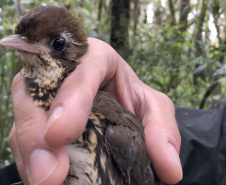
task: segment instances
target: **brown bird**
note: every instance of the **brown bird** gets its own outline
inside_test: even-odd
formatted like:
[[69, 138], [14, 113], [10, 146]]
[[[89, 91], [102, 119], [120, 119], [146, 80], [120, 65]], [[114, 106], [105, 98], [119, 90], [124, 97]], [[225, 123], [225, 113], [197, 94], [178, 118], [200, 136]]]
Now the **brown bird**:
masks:
[[[111, 96], [107, 92], [99, 91], [96, 96], [93, 105], [86, 127], [82, 135], [76, 140], [68, 145], [68, 150], [70, 162], [70, 168], [65, 183], [69, 185], [149, 185], [154, 184], [154, 179], [150, 161], [145, 147], [144, 134], [143, 128], [141, 122], [130, 112], [123, 107]], [[15, 49], [20, 52], [23, 63], [23, 68], [21, 72], [24, 76], [28, 93], [33, 97], [35, 104], [41, 106], [48, 112], [52, 102], [57, 93], [57, 91], [65, 78], [75, 69], [78, 64], [78, 58], [86, 53], [88, 47], [86, 34], [83, 28], [73, 15], [64, 9], [52, 6], [41, 6], [31, 10], [22, 17], [15, 30], [15, 35], [7, 37], [1, 40], [0, 44], [9, 48]]]

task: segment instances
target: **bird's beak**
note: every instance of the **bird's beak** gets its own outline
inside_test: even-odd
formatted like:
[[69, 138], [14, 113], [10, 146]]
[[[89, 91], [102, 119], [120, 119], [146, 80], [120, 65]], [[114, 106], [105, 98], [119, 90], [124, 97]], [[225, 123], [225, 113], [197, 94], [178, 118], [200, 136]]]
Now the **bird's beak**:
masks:
[[41, 52], [40, 51], [37, 45], [33, 44], [27, 42], [27, 38], [19, 34], [14, 34], [16, 35], [12, 35], [4, 38], [0, 40], [0, 44], [8, 48], [17, 50], [22, 51], [24, 51], [37, 54]]

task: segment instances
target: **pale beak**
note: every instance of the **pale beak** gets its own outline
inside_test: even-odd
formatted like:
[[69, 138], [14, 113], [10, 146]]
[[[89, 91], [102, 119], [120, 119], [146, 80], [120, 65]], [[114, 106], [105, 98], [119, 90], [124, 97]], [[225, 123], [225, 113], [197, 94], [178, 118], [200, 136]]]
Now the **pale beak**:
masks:
[[24, 51], [36, 54], [40, 53], [40, 51], [37, 45], [33, 44], [27, 42], [27, 38], [19, 34], [14, 34], [16, 35], [12, 35], [4, 38], [0, 40], [0, 44], [8, 48], [17, 50], [22, 51]]

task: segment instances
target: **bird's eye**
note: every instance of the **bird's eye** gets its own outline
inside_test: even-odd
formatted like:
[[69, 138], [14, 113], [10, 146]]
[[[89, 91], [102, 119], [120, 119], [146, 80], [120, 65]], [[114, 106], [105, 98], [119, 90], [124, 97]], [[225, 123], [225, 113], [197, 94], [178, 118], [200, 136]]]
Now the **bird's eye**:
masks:
[[62, 51], [65, 47], [66, 46], [66, 42], [64, 38], [62, 37], [58, 37], [60, 38], [57, 38], [54, 40], [52, 45], [53, 45], [54, 50], [58, 51]]

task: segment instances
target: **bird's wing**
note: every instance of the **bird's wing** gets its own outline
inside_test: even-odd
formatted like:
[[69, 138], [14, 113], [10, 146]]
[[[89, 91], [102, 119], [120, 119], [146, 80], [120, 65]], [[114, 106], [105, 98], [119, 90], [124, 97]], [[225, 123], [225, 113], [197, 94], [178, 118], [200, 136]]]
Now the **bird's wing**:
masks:
[[113, 98], [108, 94], [103, 92], [99, 92], [94, 102], [93, 111], [100, 113], [105, 117], [107, 121], [109, 126], [106, 130], [105, 136], [107, 149], [112, 156], [123, 175], [125, 180], [128, 185], [149, 185], [153, 184], [154, 179], [148, 154], [147, 153], [145, 145], [143, 127], [141, 123], [132, 113], [128, 111], [124, 108]]
[[120, 125], [116, 125], [114, 126], [109, 126], [107, 130], [105, 135], [107, 148], [112, 156], [123, 175], [125, 180], [128, 185], [151, 185], [153, 181], [153, 175], [148, 156], [146, 152], [145, 145], [142, 138], [139, 136], [138, 132], [134, 131], [127, 127]]

